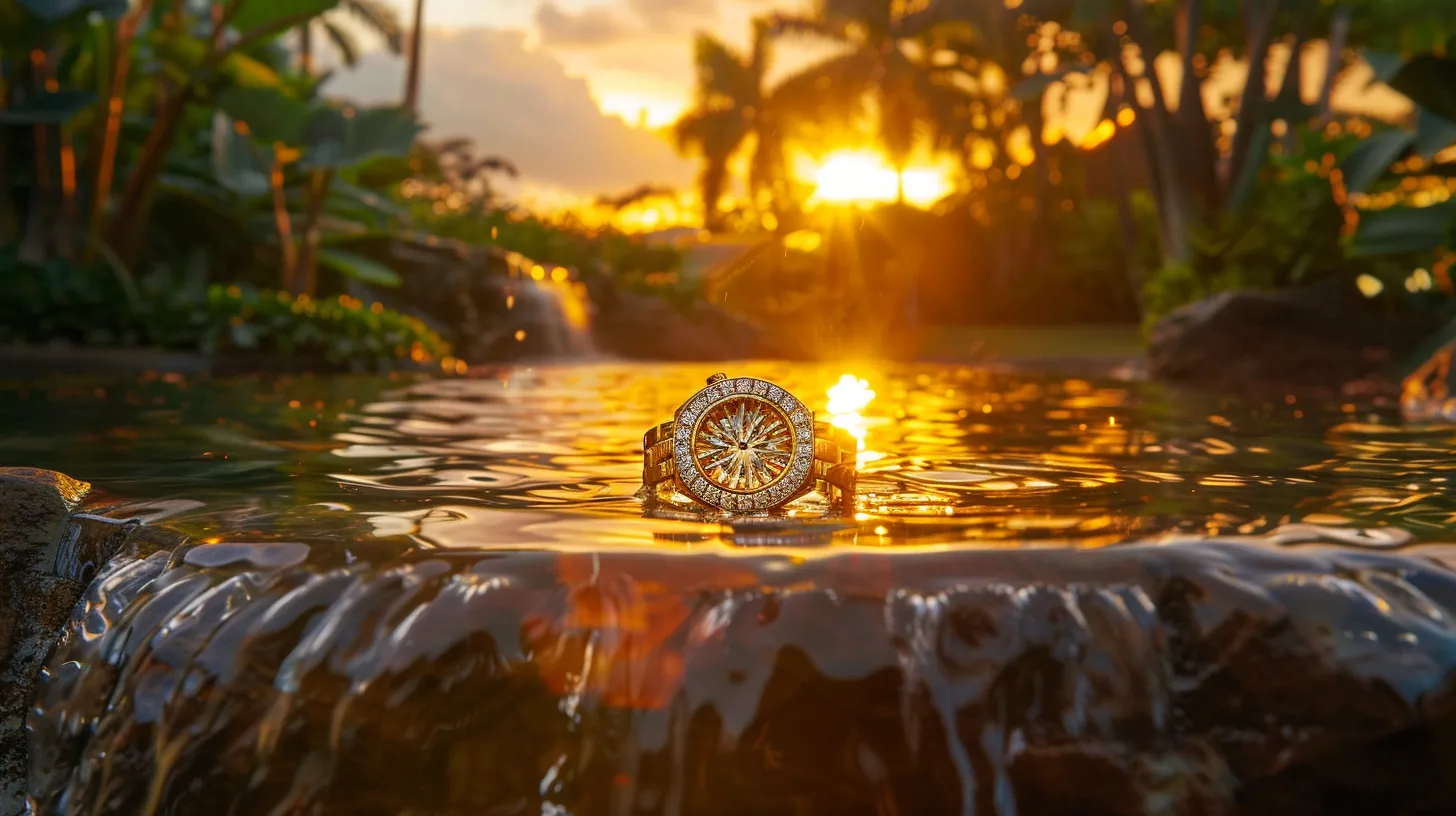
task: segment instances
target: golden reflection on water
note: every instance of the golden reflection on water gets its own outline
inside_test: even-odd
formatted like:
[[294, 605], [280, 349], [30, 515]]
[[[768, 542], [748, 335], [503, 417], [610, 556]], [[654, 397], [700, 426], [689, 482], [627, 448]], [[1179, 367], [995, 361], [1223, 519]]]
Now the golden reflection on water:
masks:
[[[208, 408], [204, 422], [175, 424], [164, 410], [140, 401], [132, 416], [108, 406], [104, 415], [126, 433], [99, 432], [80, 405], [84, 432], [57, 448], [83, 450], [91, 473], [111, 461], [135, 483], [113, 483], [157, 502], [157, 511], [201, 537], [310, 537], [361, 534], [429, 547], [667, 548], [682, 552], [783, 546], [807, 554], [846, 546], [913, 549], [976, 546], [1100, 546], [1133, 540], [1182, 540], [1189, 536], [1261, 536], [1278, 546], [1316, 540], [1382, 548], [1445, 539], [1456, 518], [1456, 497], [1448, 480], [1456, 466], [1456, 431], [1438, 427], [1403, 427], [1388, 409], [1336, 402], [1251, 400], [1183, 393], [1146, 384], [998, 373], [979, 369], [879, 364], [828, 367], [772, 363], [726, 366], [728, 373], [756, 376], [781, 384], [858, 441], [861, 472], [855, 517], [829, 520], [811, 500], [786, 517], [726, 523], [696, 515], [645, 517], [640, 497], [643, 431], [666, 418], [720, 366], [608, 364], [472, 370], [469, 377], [393, 383], [376, 379], [346, 388], [342, 381], [297, 379], [247, 393], [248, 413]], [[0, 439], [21, 460], [32, 459], [23, 425]], [[139, 460], [172, 463], [136, 479]], [[186, 393], [190, 400], [206, 395], [200, 385]], [[61, 411], [46, 412], [50, 429]]]

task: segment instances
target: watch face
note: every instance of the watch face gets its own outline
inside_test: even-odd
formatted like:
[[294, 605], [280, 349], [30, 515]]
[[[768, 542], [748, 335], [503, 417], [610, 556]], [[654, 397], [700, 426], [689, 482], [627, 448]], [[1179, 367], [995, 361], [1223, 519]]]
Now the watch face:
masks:
[[774, 384], [752, 378], [734, 378], [710, 384], [682, 406], [676, 415], [674, 455], [681, 487], [697, 501], [727, 510], [769, 509], [796, 496], [811, 478], [813, 455], [813, 416], [798, 399]]
[[792, 423], [777, 405], [755, 395], [746, 394], [730, 397], [715, 404], [700, 418], [691, 438], [695, 463], [709, 483], [724, 490], [743, 492], [760, 490], [774, 483], [787, 472], [793, 452]]

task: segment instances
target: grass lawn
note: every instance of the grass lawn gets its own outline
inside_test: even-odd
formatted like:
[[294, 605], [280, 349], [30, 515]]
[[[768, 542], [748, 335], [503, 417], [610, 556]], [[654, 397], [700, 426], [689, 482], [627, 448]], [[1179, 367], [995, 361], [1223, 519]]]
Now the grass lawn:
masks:
[[1094, 324], [1045, 327], [996, 326], [992, 327], [960, 326], [938, 326], [926, 327], [920, 356], [925, 359], [944, 360], [1001, 360], [1010, 361], [1032, 359], [1136, 359], [1142, 357], [1143, 345], [1139, 326]]

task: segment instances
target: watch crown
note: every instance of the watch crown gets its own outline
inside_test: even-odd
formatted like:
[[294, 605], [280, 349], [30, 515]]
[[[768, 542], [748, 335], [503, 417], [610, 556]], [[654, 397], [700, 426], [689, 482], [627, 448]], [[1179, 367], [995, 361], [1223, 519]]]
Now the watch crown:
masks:
[[706, 381], [708, 385], [723, 381], [727, 379], [727, 374], [719, 372], [721, 373], [716, 373], [708, 377]]

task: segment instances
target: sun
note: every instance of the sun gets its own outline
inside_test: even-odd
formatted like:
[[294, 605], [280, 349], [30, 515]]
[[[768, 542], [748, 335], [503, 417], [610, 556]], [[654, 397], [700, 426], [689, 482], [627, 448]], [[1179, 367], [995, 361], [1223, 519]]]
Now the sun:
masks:
[[[888, 203], [896, 200], [898, 192], [897, 174], [881, 154], [868, 150], [840, 150], [828, 154], [820, 164], [807, 166], [802, 174], [816, 186], [810, 202], [825, 203]], [[947, 172], [941, 168], [926, 166], [909, 167], [899, 177], [903, 182], [906, 203], [920, 207], [928, 207], [952, 191], [952, 185]]]

